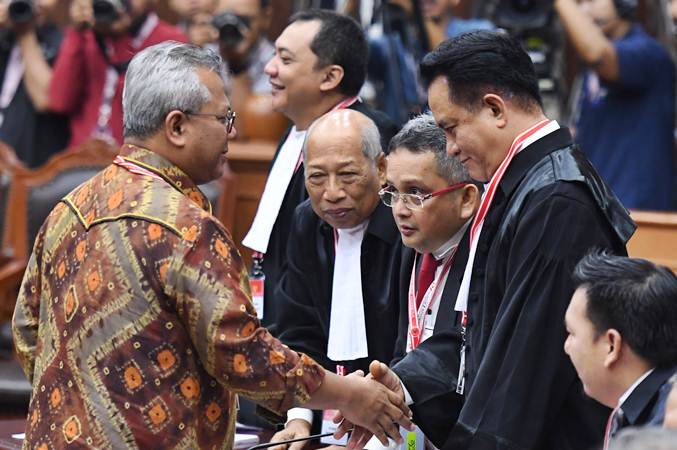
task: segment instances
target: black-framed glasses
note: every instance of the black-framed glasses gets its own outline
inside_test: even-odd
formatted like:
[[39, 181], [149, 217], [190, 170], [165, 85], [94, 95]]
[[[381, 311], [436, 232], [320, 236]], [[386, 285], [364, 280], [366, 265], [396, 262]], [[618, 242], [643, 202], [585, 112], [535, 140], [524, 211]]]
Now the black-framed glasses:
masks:
[[392, 208], [397, 202], [401, 200], [406, 208], [410, 210], [422, 210], [426, 200], [430, 199], [458, 189], [468, 184], [469, 184], [468, 180], [463, 182], [455, 183], [443, 189], [424, 195], [417, 194], [401, 193], [392, 191], [390, 186], [380, 189], [379, 194], [381, 200], [385, 205]]
[[236, 112], [229, 108], [228, 112], [225, 115], [213, 113], [196, 113], [187, 111], [183, 113], [189, 116], [215, 117], [220, 123], [226, 126], [227, 133], [231, 133], [236, 117]]

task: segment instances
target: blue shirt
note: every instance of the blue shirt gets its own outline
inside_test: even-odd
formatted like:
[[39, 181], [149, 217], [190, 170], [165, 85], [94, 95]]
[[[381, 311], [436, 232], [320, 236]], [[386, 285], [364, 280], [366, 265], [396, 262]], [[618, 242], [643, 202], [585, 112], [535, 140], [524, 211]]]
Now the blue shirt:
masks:
[[675, 69], [667, 51], [638, 25], [633, 25], [627, 34], [614, 42], [619, 62], [619, 79], [615, 82], [607, 82], [598, 78], [592, 70], [585, 75], [580, 116], [578, 121], [576, 139], [595, 167], [627, 208], [658, 210], [670, 209], [672, 205], [673, 181], [673, 140], [675, 93]]
[[486, 19], [480, 18], [463, 19], [457, 18], [452, 18], [449, 23], [446, 30], [446, 36], [450, 38], [468, 32], [479, 30], [491, 30], [495, 29], [495, 25], [490, 21]]

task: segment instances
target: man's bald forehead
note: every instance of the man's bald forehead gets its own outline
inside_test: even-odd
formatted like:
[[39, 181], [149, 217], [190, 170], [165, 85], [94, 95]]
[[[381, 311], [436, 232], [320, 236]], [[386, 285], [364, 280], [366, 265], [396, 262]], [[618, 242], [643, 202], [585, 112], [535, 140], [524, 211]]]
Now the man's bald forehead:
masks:
[[342, 109], [340, 110], [332, 111], [320, 117], [310, 128], [308, 134], [309, 139], [315, 133], [321, 131], [325, 132], [328, 130], [334, 131], [343, 130], [360, 130], [369, 125], [375, 126], [374, 122], [368, 117], [361, 112], [349, 109]]

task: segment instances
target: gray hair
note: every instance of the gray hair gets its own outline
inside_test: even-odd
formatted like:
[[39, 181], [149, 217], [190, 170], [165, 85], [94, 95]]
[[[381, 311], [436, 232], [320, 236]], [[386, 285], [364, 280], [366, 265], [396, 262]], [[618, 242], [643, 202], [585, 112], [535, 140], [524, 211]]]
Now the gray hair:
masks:
[[612, 439], [609, 446], [610, 450], [677, 450], [677, 430], [655, 427], [649, 427], [637, 428], [634, 427], [621, 430], [617, 436]]
[[221, 75], [222, 63], [221, 57], [212, 50], [173, 41], [167, 41], [142, 50], [133, 57], [126, 72], [122, 99], [123, 113], [124, 137], [148, 138], [158, 131], [163, 125], [165, 117], [173, 110], [192, 112], [199, 111], [210, 99], [210, 93], [200, 80], [197, 73], [198, 68], [209, 70]]
[[401, 147], [413, 153], [421, 153], [432, 152], [435, 156], [437, 173], [450, 184], [471, 180], [469, 173], [456, 157], [448, 155], [446, 151], [446, 139], [444, 133], [439, 127], [431, 114], [421, 114], [407, 122], [403, 127], [391, 140], [389, 144], [389, 155]]
[[[374, 121], [365, 116], [366, 120], [361, 130], [362, 140], [362, 151], [364, 156], [373, 163], [382, 152], [380, 133]], [[308, 130], [302, 148], [304, 165], [307, 158], [307, 150], [309, 138], [317, 124], [322, 120], [315, 120]]]

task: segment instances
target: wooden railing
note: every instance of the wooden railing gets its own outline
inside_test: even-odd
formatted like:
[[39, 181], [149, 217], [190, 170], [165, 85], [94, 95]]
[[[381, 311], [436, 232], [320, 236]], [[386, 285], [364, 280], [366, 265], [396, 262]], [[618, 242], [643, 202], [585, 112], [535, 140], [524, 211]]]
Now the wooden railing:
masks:
[[673, 272], [677, 273], [677, 212], [665, 212], [631, 211], [631, 215], [638, 226], [637, 230], [630, 240], [627, 247], [629, 256], [644, 258], [661, 265], [669, 267]]

